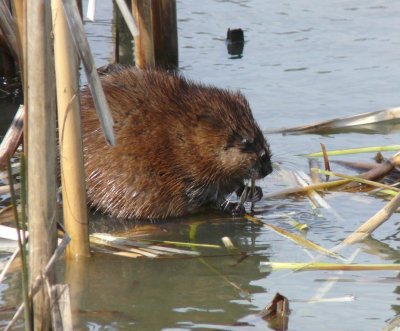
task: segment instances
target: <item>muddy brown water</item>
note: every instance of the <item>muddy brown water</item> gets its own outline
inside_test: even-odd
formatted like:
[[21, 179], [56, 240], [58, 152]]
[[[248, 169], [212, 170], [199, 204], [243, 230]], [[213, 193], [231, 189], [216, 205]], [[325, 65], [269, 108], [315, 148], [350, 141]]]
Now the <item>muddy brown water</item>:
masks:
[[[379, 330], [400, 312], [398, 272], [392, 271], [357, 272], [308, 271], [296, 273], [289, 271], [260, 272], [259, 263], [266, 261], [308, 262], [311, 258], [302, 248], [270, 231], [241, 219], [210, 213], [153, 225], [149, 238], [213, 244], [221, 244], [221, 237], [229, 236], [235, 245], [251, 255], [238, 264], [236, 258], [225, 256], [226, 250], [199, 248], [200, 252], [210, 257], [202, 259], [131, 259], [98, 254], [89, 261], [71, 263], [66, 271], [60, 266], [59, 277], [72, 284], [76, 329], [91, 330], [269, 330], [268, 323], [253, 316], [268, 303], [276, 292], [284, 294], [290, 301], [289, 330]], [[399, 92], [400, 28], [398, 21], [400, 2], [388, 1], [331, 1], [301, 0], [293, 2], [252, 0], [234, 1], [205, 0], [201, 1], [178, 1], [178, 15], [180, 71], [191, 79], [231, 89], [240, 89], [248, 98], [256, 118], [264, 130], [306, 124], [316, 121], [398, 106], [400, 102]], [[329, 193], [324, 197], [340, 217], [324, 210], [318, 213], [312, 210], [307, 199], [300, 197], [263, 200], [256, 205], [260, 218], [291, 231], [296, 231], [279, 215], [291, 213], [295, 219], [309, 225], [307, 238], [327, 248], [334, 246], [382, 207], [385, 202], [365, 193]], [[330, 149], [398, 144], [399, 127], [390, 125], [367, 128], [362, 131], [323, 135], [268, 135], [274, 160], [282, 169], [308, 171], [308, 161], [298, 154], [319, 151], [321, 141]], [[396, 263], [399, 259], [399, 215], [394, 215], [387, 224], [378, 229], [367, 244], [352, 246], [341, 253], [348, 258], [359, 248], [354, 263]], [[96, 23], [87, 22], [86, 27], [98, 67], [108, 63], [112, 56], [111, 8], [109, 2], [101, 1], [98, 5]], [[97, 215], [92, 221], [92, 231], [139, 231], [141, 224], [111, 220]], [[227, 28], [243, 28], [246, 42], [242, 56], [235, 58], [228, 54], [225, 39]], [[17, 305], [19, 274], [11, 274], [0, 287], [0, 301], [3, 306]], [[258, 184], [268, 193], [284, 188], [288, 177], [277, 171]], [[306, 302], [317, 296], [327, 299], [353, 297], [352, 301], [322, 302]], [[371, 161], [373, 154], [362, 154], [334, 159]], [[2, 311], [0, 326], [5, 324], [10, 315]], [[349, 171], [334, 165], [336, 171]], [[239, 320], [243, 326], [234, 326]], [[2, 259], [9, 255], [4, 251]]]

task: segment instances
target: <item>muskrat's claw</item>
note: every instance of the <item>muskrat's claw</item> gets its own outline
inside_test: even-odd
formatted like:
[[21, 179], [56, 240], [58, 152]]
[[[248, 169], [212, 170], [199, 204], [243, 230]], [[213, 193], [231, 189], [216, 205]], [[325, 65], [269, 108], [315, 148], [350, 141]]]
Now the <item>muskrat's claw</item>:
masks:
[[238, 189], [237, 188], [236, 193], [239, 198], [243, 195], [241, 194], [245, 194], [243, 201], [250, 202], [257, 202], [261, 200], [263, 196], [263, 192], [260, 186], [254, 186], [253, 188], [243, 185]]
[[233, 216], [243, 216], [246, 212], [245, 208], [243, 205], [243, 204], [236, 202], [224, 202], [221, 206], [221, 208], [224, 212], [229, 214]]

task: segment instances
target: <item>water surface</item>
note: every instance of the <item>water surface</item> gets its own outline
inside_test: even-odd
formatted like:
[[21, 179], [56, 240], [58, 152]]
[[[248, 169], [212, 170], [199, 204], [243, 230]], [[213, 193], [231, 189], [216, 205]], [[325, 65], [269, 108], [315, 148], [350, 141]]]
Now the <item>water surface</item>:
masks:
[[[261, 261], [307, 262], [311, 259], [301, 248], [267, 229], [242, 220], [215, 214], [205, 214], [158, 225], [150, 238], [165, 240], [194, 241], [200, 243], [221, 244], [221, 237], [229, 236], [236, 246], [251, 255], [241, 263], [226, 254], [225, 250], [200, 249], [203, 254], [215, 256], [202, 259], [155, 260], [147, 259], [134, 260], [99, 254], [89, 261], [72, 263], [65, 273], [61, 267], [60, 272], [72, 284], [77, 329], [106, 330], [268, 330], [268, 323], [253, 316], [266, 305], [277, 291], [283, 294], [292, 302], [288, 330], [378, 330], [399, 313], [398, 273], [393, 271], [336, 273], [325, 271], [301, 272], [296, 273], [285, 271], [263, 273], [258, 269]], [[318, 1], [314, 0], [280, 1], [245, 0], [241, 1], [178, 1], [178, 25], [181, 74], [192, 79], [225, 88], [240, 89], [248, 98], [256, 118], [264, 130], [305, 124], [315, 121], [382, 109], [399, 105], [398, 83], [400, 46], [398, 17], [400, 1]], [[322, 210], [323, 217], [311, 210], [308, 201], [303, 197], [263, 200], [257, 205], [259, 216], [272, 224], [296, 231], [278, 215], [293, 212], [296, 219], [309, 225], [308, 238], [327, 248], [333, 247], [381, 208], [385, 202], [364, 193], [331, 193], [324, 196], [341, 217]], [[398, 128], [380, 127], [368, 134], [359, 132], [325, 135], [268, 135], [275, 162], [283, 169], [308, 171], [308, 161], [298, 154], [319, 151], [321, 141], [330, 149], [398, 144]], [[398, 261], [399, 218], [396, 214], [389, 222], [377, 230], [367, 244], [346, 249], [342, 254], [348, 258], [357, 247], [362, 248], [353, 261], [359, 263], [393, 263]], [[98, 67], [110, 62], [112, 55], [111, 8], [108, 2], [100, 1], [98, 5], [97, 22], [85, 24]], [[228, 28], [243, 28], [246, 41], [242, 58], [232, 58], [227, 52], [225, 37]], [[286, 178], [277, 171], [260, 183], [265, 193], [284, 188]], [[138, 228], [142, 225], [110, 220], [103, 222], [97, 219], [93, 224], [100, 230]], [[18, 284], [16, 275], [9, 277], [2, 290], [0, 299], [10, 305]], [[356, 300], [349, 302], [309, 303], [305, 302], [322, 292], [325, 299], [352, 295]], [[340, 159], [370, 161], [373, 155], [357, 155]], [[245, 321], [247, 326], [234, 326], [237, 321]], [[332, 277], [340, 277], [336, 283], [327, 280]], [[336, 170], [347, 171], [336, 166]]]

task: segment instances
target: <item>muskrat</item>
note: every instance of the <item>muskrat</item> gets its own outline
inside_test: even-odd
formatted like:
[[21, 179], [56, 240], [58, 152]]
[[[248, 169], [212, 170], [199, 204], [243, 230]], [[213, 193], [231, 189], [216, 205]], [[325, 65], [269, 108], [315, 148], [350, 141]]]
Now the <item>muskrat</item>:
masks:
[[171, 74], [155, 70], [141, 70], [134, 68], [120, 68], [102, 77], [102, 84], [114, 121], [114, 129], [117, 143], [114, 148], [107, 145], [102, 135], [92, 99], [87, 88], [82, 89], [81, 95], [83, 140], [88, 199], [93, 207], [114, 217], [160, 219], [194, 213], [209, 204], [221, 205], [228, 194], [240, 188], [244, 179], [257, 179], [265, 177], [272, 171], [269, 146], [253, 117], [247, 99], [240, 93], [194, 83], [176, 74]]

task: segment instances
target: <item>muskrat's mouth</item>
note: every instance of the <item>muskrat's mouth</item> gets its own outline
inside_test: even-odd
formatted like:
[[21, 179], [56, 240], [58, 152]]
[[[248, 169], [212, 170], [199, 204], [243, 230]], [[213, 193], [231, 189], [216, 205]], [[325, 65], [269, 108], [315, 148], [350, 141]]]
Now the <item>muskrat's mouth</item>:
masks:
[[261, 200], [263, 196], [263, 193], [261, 187], [255, 185], [255, 179], [250, 179], [252, 180], [245, 180], [243, 184], [236, 190], [236, 193], [239, 198], [239, 203], [243, 205], [245, 201], [246, 202], [250, 202], [253, 203], [257, 202]]
[[269, 160], [266, 162], [256, 162], [253, 166], [253, 167], [249, 169], [248, 175], [246, 176], [245, 180], [256, 180], [261, 179], [269, 175], [273, 170], [272, 166]]

